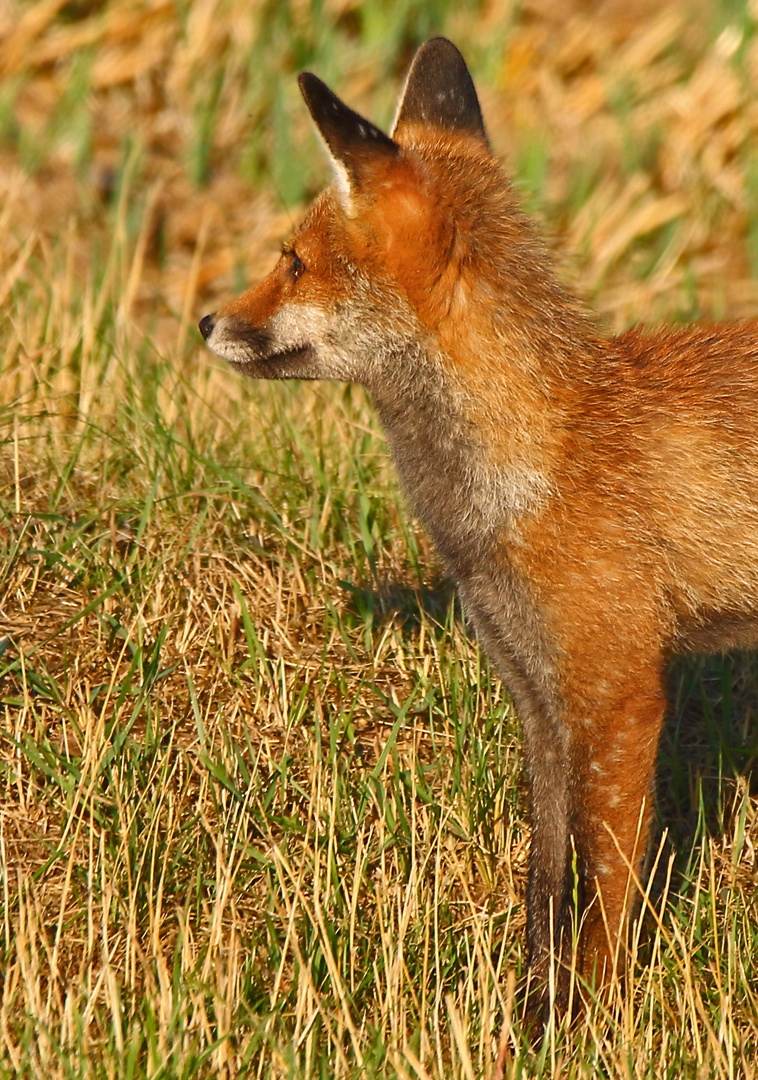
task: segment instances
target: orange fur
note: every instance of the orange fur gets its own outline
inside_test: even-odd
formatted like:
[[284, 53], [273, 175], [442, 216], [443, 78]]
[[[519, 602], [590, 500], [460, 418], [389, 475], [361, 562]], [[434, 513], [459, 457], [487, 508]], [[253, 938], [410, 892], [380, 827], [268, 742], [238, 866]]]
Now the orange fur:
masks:
[[[336, 183], [320, 197], [269, 278], [200, 324], [211, 348], [253, 377], [353, 379], [366, 385], [374, 398], [405, 488], [459, 584], [465, 609], [513, 696], [522, 723], [531, 794], [533, 832], [528, 893], [528, 933], [534, 1012], [544, 1004], [550, 962], [558, 962], [558, 1002], [566, 1002], [572, 938], [578, 938], [580, 977], [601, 987], [612, 979], [635, 906], [634, 887], [647, 843], [656, 752], [665, 706], [662, 675], [672, 652], [744, 646], [758, 639], [758, 324], [668, 329], [606, 337], [590, 314], [558, 284], [544, 248], [489, 149], [473, 85], [461, 57], [450, 43], [437, 38], [420, 49], [409, 75], [391, 139], [350, 110], [312, 75], [300, 77], [304, 96], [334, 162]], [[573, 892], [579, 894], [578, 925], [573, 924]]]

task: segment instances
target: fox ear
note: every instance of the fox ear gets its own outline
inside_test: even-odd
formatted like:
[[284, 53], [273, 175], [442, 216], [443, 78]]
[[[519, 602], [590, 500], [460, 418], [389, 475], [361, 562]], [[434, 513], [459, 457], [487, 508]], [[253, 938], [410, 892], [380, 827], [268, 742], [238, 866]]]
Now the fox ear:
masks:
[[326, 145], [332, 159], [339, 192], [349, 212], [351, 194], [359, 187], [378, 157], [393, 158], [400, 154], [400, 147], [379, 129], [347, 106], [315, 75], [305, 72], [298, 76], [299, 86], [314, 122]]
[[392, 131], [393, 137], [397, 137], [405, 124], [418, 123], [434, 126], [449, 131], [460, 131], [477, 138], [489, 146], [477, 95], [472, 79], [461, 53], [448, 39], [437, 37], [428, 41], [417, 51], [408, 74]]

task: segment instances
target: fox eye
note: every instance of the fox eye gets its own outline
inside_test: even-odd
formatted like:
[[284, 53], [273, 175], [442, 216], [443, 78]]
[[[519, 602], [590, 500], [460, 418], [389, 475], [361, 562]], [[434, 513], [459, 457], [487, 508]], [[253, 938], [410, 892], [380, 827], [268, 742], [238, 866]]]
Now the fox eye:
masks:
[[300, 278], [306, 269], [305, 265], [299, 257], [298, 255], [293, 252], [292, 255], [292, 262], [291, 267], [293, 276], [296, 280]]

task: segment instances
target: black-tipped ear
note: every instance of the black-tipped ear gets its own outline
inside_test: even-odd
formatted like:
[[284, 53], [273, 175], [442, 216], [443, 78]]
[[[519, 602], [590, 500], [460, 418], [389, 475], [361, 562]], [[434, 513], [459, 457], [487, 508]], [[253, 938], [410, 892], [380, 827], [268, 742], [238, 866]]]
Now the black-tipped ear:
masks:
[[450, 131], [460, 131], [479, 139], [489, 146], [477, 95], [472, 79], [461, 53], [449, 40], [437, 36], [420, 47], [414, 58], [405, 83], [392, 133], [395, 137], [405, 123], [422, 123]]
[[307, 72], [299, 75], [298, 82], [307, 106], [316, 125], [335, 161], [344, 166], [351, 181], [359, 182], [363, 168], [378, 155], [397, 156], [400, 152], [399, 146], [379, 129], [348, 107], [315, 75]]

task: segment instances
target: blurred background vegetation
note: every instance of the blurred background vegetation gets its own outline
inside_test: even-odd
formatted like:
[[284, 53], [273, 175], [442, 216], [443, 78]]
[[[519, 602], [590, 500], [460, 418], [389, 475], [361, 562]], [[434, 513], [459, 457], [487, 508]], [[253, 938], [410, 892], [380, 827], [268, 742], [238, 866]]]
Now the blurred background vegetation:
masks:
[[156, 315], [157, 299], [180, 315], [188, 284], [201, 295], [230, 292], [259, 267], [262, 249], [287, 230], [289, 218], [322, 186], [327, 174], [293, 76], [311, 67], [355, 107], [386, 126], [391, 120], [399, 84], [416, 47], [431, 34], [444, 31], [460, 45], [475, 74], [495, 147], [548, 231], [571, 256], [570, 273], [591, 297], [603, 286], [601, 305], [617, 326], [638, 319], [754, 311], [752, 272], [758, 258], [752, 208], [757, 183], [754, 85], [758, 63], [753, 7], [742, 0], [690, 0], [686, 3], [482, 0], [419, 2], [232, 0], [19, 4], [6, 1], [2, 9], [0, 131], [4, 212], [13, 226], [3, 242], [6, 261], [37, 231], [41, 238], [75, 226], [87, 231], [80, 262], [86, 263], [98, 226], [105, 246], [120, 192], [128, 184], [127, 228], [143, 225], [139, 205], [151, 201], [140, 296]]

